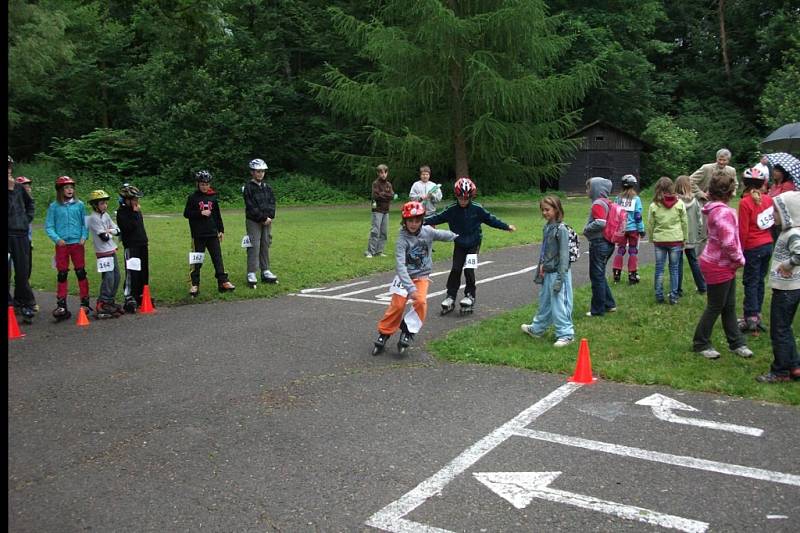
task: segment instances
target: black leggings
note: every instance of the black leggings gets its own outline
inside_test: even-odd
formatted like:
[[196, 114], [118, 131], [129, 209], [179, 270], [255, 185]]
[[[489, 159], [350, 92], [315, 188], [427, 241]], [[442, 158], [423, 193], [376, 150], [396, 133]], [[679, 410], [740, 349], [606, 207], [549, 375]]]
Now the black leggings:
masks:
[[478, 254], [480, 247], [480, 243], [467, 249], [455, 243], [454, 247], [451, 271], [447, 281], [447, 295], [454, 299], [456, 298], [460, 284], [462, 271], [463, 271], [466, 283], [464, 294], [469, 295], [475, 298], [476, 292], [475, 273], [475, 269], [463, 269], [468, 254]]
[[[215, 272], [215, 276], [219, 284], [226, 282], [228, 278], [227, 274], [224, 270], [220, 241], [218, 237], [202, 237], [193, 239], [193, 252], [204, 252], [207, 250], [211, 257]], [[190, 274], [192, 285], [198, 286], [200, 279], [200, 271], [202, 263], [193, 264]]]

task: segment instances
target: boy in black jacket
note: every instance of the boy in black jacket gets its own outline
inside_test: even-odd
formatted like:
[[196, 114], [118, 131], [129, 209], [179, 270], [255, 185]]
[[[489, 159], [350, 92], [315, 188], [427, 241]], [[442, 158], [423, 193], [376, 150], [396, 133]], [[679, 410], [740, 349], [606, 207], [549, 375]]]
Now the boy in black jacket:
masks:
[[276, 201], [273, 191], [264, 178], [267, 165], [262, 159], [255, 159], [249, 162], [250, 173], [253, 178], [243, 186], [243, 197], [245, 202], [246, 228], [250, 244], [247, 250], [247, 283], [250, 288], [255, 288], [257, 283], [257, 272], [260, 267], [262, 281], [269, 283], [278, 283], [277, 277], [270, 270], [269, 250], [272, 240], [271, 231], [276, 209]]
[[135, 313], [142, 302], [144, 286], [149, 284], [149, 270], [148, 237], [144, 226], [143, 217], [139, 204], [139, 199], [144, 195], [138, 188], [125, 182], [119, 191], [119, 207], [116, 214], [116, 221], [120, 231], [121, 239], [124, 249], [125, 276], [123, 287], [124, 302], [123, 308], [126, 313]]
[[12, 175], [14, 162], [12, 158], [8, 155], [8, 194], [7, 198], [8, 208], [8, 247], [9, 261], [13, 263], [15, 282], [13, 299], [10, 291], [11, 267], [9, 263], [9, 282], [8, 305], [18, 307], [25, 323], [30, 323], [35, 313], [36, 301], [29, 283], [30, 249], [29, 226], [34, 216], [34, 201], [21, 184], [17, 184]]
[[[194, 252], [203, 253], [207, 250], [210, 255], [214, 266], [219, 292], [233, 291], [236, 287], [228, 280], [228, 276], [224, 269], [220, 243], [224, 235], [224, 227], [216, 193], [211, 187], [212, 174], [206, 170], [201, 170], [196, 173], [197, 190], [188, 197], [183, 216], [189, 220]], [[203, 263], [193, 263], [190, 274], [191, 281], [190, 294], [194, 298], [199, 292], [200, 270]]]

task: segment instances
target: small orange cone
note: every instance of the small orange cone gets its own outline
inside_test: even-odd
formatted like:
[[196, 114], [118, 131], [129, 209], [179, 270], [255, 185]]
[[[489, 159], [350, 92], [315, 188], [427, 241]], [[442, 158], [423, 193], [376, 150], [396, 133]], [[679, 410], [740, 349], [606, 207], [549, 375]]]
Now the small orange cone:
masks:
[[144, 285], [143, 291], [142, 302], [141, 306], [139, 309], [139, 313], [145, 314], [148, 313], [154, 313], [155, 311], [154, 307], [153, 307], [150, 295], [149, 285]]
[[77, 320], [76, 325], [81, 326], [88, 326], [90, 323], [87, 316], [84, 306], [80, 306], [80, 308], [79, 315]]
[[17, 320], [15, 314], [14, 307], [10, 305], [8, 308], [8, 338], [9, 340], [21, 338], [26, 335], [20, 331]]
[[580, 344], [577, 362], [574, 375], [567, 380], [570, 382], [589, 384], [593, 383], [597, 380], [592, 375], [591, 363], [588, 343], [587, 339], [583, 338]]

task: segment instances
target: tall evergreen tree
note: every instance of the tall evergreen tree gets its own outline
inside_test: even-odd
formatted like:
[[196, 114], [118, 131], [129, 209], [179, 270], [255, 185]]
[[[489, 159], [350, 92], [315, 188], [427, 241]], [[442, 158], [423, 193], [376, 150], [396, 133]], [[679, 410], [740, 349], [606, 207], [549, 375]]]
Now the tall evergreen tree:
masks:
[[[388, 0], [370, 21], [364, 21], [331, 7], [335, 27], [345, 39], [375, 66], [371, 71], [351, 75], [333, 65], [327, 73], [327, 85], [315, 85], [317, 100], [337, 114], [365, 123], [373, 153], [410, 170], [422, 161], [453, 170], [456, 175], [479, 175], [484, 188], [493, 189], [496, 183], [531, 185], [543, 177], [557, 175], [561, 159], [574, 145], [564, 138], [574, 126], [579, 114], [575, 111], [590, 88], [598, 82], [598, 67], [592, 62], [579, 63], [563, 73], [557, 69], [574, 36], [559, 34], [559, 20], [548, 15], [546, 4], [540, 0], [477, 0], [466, 2], [431, 0]], [[365, 179], [375, 158], [353, 157], [356, 168]]]

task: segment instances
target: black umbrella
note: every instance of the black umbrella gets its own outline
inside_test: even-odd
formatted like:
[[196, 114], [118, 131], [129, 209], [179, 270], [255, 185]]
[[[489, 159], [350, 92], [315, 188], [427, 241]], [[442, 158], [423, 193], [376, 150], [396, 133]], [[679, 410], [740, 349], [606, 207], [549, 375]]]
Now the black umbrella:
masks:
[[783, 125], [772, 133], [761, 142], [761, 146], [765, 149], [772, 151], [776, 151], [787, 152], [796, 155], [800, 155], [800, 122], [796, 122]]

